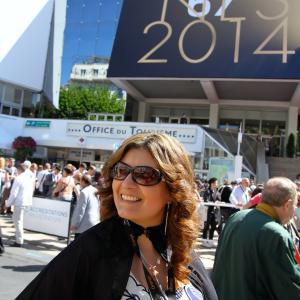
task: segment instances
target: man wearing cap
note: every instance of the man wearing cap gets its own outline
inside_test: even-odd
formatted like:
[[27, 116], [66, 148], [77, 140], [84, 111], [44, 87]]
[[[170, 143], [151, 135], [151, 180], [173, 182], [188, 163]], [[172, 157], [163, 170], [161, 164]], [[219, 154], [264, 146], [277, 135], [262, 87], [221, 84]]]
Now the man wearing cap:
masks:
[[231, 217], [225, 227], [219, 240], [219, 244], [216, 253], [212, 277], [213, 282], [217, 292], [219, 300], [239, 299], [256, 300], [300, 299], [300, 268], [295, 259], [295, 247], [293, 241], [288, 232], [283, 226], [289, 222], [294, 216], [295, 206], [297, 202], [297, 193], [296, 186], [292, 181], [287, 178], [281, 177], [274, 177], [267, 182], [264, 188], [262, 196], [262, 201], [255, 209], [239, 211]]
[[11, 190], [10, 195], [7, 201], [6, 206], [14, 206], [13, 219], [16, 231], [15, 236], [15, 242], [10, 246], [17, 247], [22, 247], [24, 240], [23, 224], [23, 220], [24, 210], [26, 206], [32, 205], [32, 198], [34, 187], [34, 183], [31, 174], [32, 172], [29, 170], [31, 163], [26, 161], [17, 168], [18, 174], [13, 183]]

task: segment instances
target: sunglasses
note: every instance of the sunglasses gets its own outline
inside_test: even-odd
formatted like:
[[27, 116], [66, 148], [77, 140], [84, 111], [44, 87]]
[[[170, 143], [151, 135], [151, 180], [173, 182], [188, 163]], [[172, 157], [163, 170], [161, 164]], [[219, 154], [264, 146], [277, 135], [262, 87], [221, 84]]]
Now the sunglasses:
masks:
[[131, 174], [133, 181], [138, 184], [144, 186], [151, 186], [155, 185], [159, 183], [163, 180], [163, 176], [161, 172], [160, 171], [149, 166], [141, 166], [131, 167], [126, 164], [122, 162], [119, 162], [115, 164], [110, 173], [111, 178], [118, 180], [125, 180], [126, 177], [130, 174]]

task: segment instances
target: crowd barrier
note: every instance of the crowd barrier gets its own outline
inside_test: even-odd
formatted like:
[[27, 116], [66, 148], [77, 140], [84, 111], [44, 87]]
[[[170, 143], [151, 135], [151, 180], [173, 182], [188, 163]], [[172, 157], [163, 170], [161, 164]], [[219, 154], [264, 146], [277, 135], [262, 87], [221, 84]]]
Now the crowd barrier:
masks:
[[60, 237], [67, 238], [68, 244], [70, 239], [70, 227], [71, 205], [71, 201], [58, 200], [54, 199], [37, 197], [33, 197], [32, 205], [25, 208], [24, 215], [24, 229], [33, 231], [52, 235]]

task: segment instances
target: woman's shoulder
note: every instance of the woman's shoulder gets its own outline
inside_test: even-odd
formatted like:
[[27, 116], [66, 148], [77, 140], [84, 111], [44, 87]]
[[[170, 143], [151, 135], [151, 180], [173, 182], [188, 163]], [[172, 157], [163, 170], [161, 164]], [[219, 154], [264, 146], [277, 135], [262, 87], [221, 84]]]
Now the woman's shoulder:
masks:
[[95, 251], [99, 254], [105, 255], [114, 255], [118, 253], [130, 251], [131, 245], [129, 238], [124, 229], [123, 223], [121, 218], [117, 217], [112, 217], [112, 218], [105, 220], [94, 226], [80, 235], [73, 243], [78, 245], [76, 246], [86, 249], [85, 251]]
[[188, 267], [189, 268], [191, 272], [189, 276], [190, 281], [205, 297], [205, 299], [212, 300], [217, 300], [218, 298], [214, 287], [208, 273], [205, 268], [201, 260], [197, 254], [193, 251], [192, 250], [191, 257], [191, 262]]

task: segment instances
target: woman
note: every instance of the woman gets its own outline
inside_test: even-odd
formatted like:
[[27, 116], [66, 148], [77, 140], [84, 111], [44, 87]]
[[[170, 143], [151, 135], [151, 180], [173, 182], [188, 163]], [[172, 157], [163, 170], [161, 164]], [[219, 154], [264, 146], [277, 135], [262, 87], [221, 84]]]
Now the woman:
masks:
[[[209, 206], [207, 210], [207, 219], [205, 223], [204, 222], [204, 227], [202, 236], [203, 242], [203, 246], [208, 247], [213, 247], [214, 245], [213, 239], [214, 233], [214, 232], [217, 228], [218, 221], [217, 220], [217, 215], [220, 215], [220, 208], [215, 207], [213, 206]], [[218, 183], [217, 178], [214, 177], [209, 179], [208, 184], [209, 182], [209, 186], [206, 191], [205, 191], [203, 196], [204, 202], [215, 202], [219, 200], [217, 190], [218, 192]], [[209, 239], [206, 239], [208, 235]]]
[[178, 141], [165, 134], [140, 134], [128, 138], [110, 158], [103, 168], [103, 177], [105, 181], [99, 192], [101, 203], [102, 222], [84, 233], [48, 265], [42, 272], [22, 293], [17, 299], [155, 299], [217, 299], [216, 294], [199, 258], [192, 250], [198, 234], [198, 228], [196, 210], [197, 195], [193, 186], [193, 173], [187, 153]]
[[68, 166], [67, 165], [64, 169], [63, 176], [58, 182], [56, 186], [53, 191], [53, 196], [62, 200], [71, 201], [72, 199], [73, 194], [72, 194], [75, 187], [75, 185], [73, 177], [72, 178], [73, 173], [73, 169]]
[[[0, 205], [1, 207], [2, 195], [2, 189], [4, 189], [5, 177], [5, 172], [6, 174], [5, 167], [5, 159], [2, 157], [0, 157]], [[2, 235], [1, 226], [0, 228], [0, 255], [5, 252], [4, 247], [4, 245], [2, 241]], [[4, 214], [4, 208], [2, 212], [2, 210], [0, 210], [0, 214]]]
[[0, 213], [3, 214], [5, 213], [4, 206], [4, 204], [2, 204], [2, 195], [4, 188], [5, 181], [6, 175], [5, 164], [5, 159], [2, 157], [0, 157], [0, 203], [1, 209]]
[[261, 204], [262, 199], [262, 195], [263, 189], [264, 188], [263, 184], [258, 184], [256, 188], [253, 190], [251, 198], [243, 207], [243, 209], [247, 209], [256, 207], [260, 202]]

